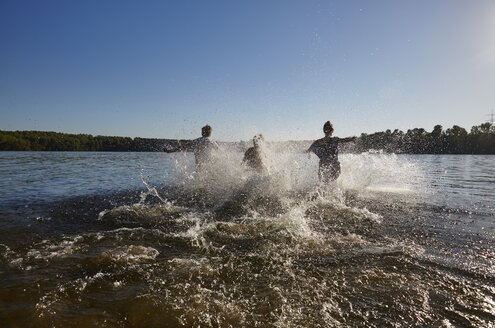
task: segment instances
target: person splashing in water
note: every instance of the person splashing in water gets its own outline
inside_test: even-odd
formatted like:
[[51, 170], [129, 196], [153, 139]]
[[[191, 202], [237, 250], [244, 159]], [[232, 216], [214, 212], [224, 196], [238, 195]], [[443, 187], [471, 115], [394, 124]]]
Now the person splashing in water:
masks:
[[205, 125], [202, 129], [202, 137], [192, 140], [186, 143], [187, 144], [180, 145], [174, 148], [169, 148], [165, 147], [163, 151], [169, 153], [183, 151], [191, 151], [195, 154], [196, 167], [201, 168], [205, 164], [211, 160], [211, 156], [212, 152], [219, 149], [218, 144], [214, 141], [210, 139], [212, 133], [212, 129], [210, 125]]
[[331, 137], [334, 131], [334, 127], [330, 121], [327, 121], [323, 127], [323, 131], [326, 136], [313, 142], [306, 152], [308, 153], [308, 159], [313, 151], [319, 159], [319, 169], [318, 176], [320, 182], [327, 183], [335, 180], [339, 177], [341, 169], [339, 160], [338, 159], [338, 147], [339, 143], [352, 142], [356, 141], [356, 137], [341, 138], [335, 137]]
[[242, 163], [246, 165], [252, 169], [256, 172], [262, 174], [269, 174], [268, 170], [264, 163], [264, 155], [263, 148], [264, 138], [262, 134], [254, 135], [253, 142], [253, 147], [251, 147], [245, 152], [244, 157]]

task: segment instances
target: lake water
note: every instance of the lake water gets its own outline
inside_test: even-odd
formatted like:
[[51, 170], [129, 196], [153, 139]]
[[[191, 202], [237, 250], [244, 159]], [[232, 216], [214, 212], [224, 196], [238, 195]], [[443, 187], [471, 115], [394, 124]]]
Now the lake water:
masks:
[[0, 327], [410, 327], [495, 327], [495, 156], [447, 155], [341, 154], [342, 174], [335, 184], [324, 187], [317, 183], [317, 159], [294, 153], [267, 152], [270, 176], [257, 176], [239, 164], [243, 154], [225, 152], [218, 155], [208, 172], [195, 172], [192, 154], [73, 152], [1, 152], [0, 160]]

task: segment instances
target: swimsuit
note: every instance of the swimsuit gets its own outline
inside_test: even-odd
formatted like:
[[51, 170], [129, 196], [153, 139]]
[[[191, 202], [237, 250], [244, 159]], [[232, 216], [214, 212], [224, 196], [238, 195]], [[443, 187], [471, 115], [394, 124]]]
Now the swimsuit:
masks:
[[309, 149], [313, 152], [319, 157], [319, 171], [318, 173], [320, 181], [327, 182], [335, 180], [339, 177], [341, 169], [340, 167], [340, 163], [338, 159], [338, 147], [339, 137], [333, 137], [329, 139], [320, 139], [316, 141], [311, 145]]

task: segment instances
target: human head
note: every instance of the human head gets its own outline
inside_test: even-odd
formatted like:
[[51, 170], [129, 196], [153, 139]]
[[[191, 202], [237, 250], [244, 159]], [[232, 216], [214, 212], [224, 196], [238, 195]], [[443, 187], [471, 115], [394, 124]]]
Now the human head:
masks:
[[253, 142], [254, 146], [260, 146], [264, 141], [264, 136], [262, 134], [258, 134], [253, 137]]
[[202, 126], [202, 136], [205, 137], [210, 137], [212, 133], [212, 129], [211, 126], [207, 125], [206, 124], [203, 128]]
[[323, 131], [327, 137], [327, 135], [332, 135], [334, 131], [334, 129], [333, 124], [329, 121], [328, 121], [324, 124], [323, 129]]

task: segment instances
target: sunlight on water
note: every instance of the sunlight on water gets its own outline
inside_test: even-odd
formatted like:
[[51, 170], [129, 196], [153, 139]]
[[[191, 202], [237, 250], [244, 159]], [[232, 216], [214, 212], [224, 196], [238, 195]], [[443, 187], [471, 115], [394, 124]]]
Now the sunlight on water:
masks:
[[[268, 174], [256, 174], [241, 165], [241, 154], [230, 152], [217, 153], [208, 169], [195, 170], [194, 159], [188, 154], [174, 154], [167, 157], [166, 173], [154, 169], [163, 179], [162, 183], [143, 166], [137, 169], [144, 188], [129, 195], [114, 195], [97, 206], [100, 197], [72, 201], [35, 217], [51, 219], [34, 220], [36, 230], [24, 240], [0, 244], [3, 279], [0, 297], [12, 299], [5, 319], [33, 327], [98, 326], [121, 327], [148, 326], [221, 327], [314, 327], [393, 326], [399, 322], [409, 326], [468, 326], [485, 327], [495, 320], [493, 308], [495, 255], [491, 226], [484, 224], [472, 233], [470, 221], [490, 222], [493, 212], [472, 212], [443, 207], [427, 201], [436, 197], [433, 183], [424, 168], [424, 163], [413, 157], [382, 154], [346, 154], [341, 156], [342, 174], [334, 185], [319, 185], [317, 179], [318, 162], [300, 153], [282, 153], [266, 147]], [[28, 306], [29, 322], [23, 317]]]

